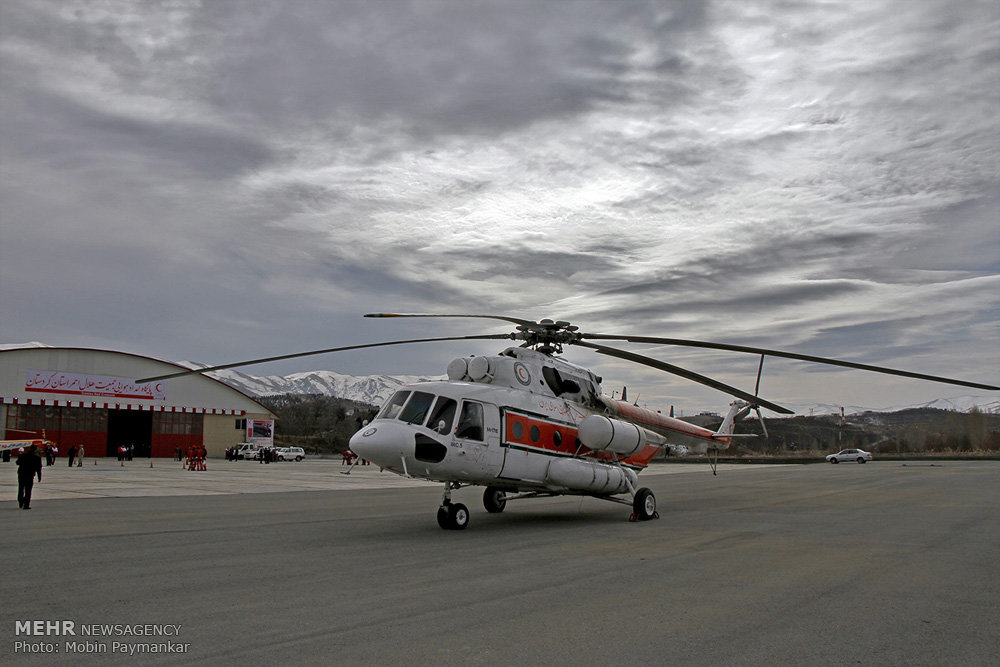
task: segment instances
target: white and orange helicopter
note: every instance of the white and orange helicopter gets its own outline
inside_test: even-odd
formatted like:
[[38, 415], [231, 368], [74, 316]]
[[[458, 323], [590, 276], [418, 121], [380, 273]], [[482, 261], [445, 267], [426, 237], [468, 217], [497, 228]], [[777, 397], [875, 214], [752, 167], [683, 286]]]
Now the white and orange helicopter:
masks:
[[[355, 454], [395, 474], [444, 484], [442, 502], [436, 517], [442, 529], [464, 530], [471, 520], [468, 506], [452, 500], [452, 492], [466, 486], [484, 486], [483, 503], [488, 513], [501, 513], [510, 500], [575, 494], [632, 506], [631, 521], [657, 519], [656, 499], [651, 489], [639, 486], [638, 476], [661, 448], [717, 455], [737, 438], [734, 424], [754, 410], [763, 425], [762, 407], [784, 415], [793, 411], [757, 396], [764, 359], [768, 355], [990, 390], [1000, 387], [895, 369], [769, 349], [674, 338], [584, 333], [568, 322], [545, 319], [538, 321], [491, 315], [371, 313], [364, 317], [391, 318], [423, 317], [493, 319], [515, 324], [515, 331], [508, 333], [401, 340], [339, 347], [245, 361], [137, 380], [141, 383], [297, 357], [391, 345], [461, 340], [514, 340], [522, 342], [495, 355], [457, 358], [448, 365], [446, 381], [419, 382], [402, 387], [349, 441]], [[598, 353], [656, 368], [716, 389], [736, 398], [716, 432], [603, 394], [599, 375], [556, 356], [569, 344], [591, 349]], [[753, 394], [660, 360], [597, 343], [592, 340], [700, 347], [761, 355]]]

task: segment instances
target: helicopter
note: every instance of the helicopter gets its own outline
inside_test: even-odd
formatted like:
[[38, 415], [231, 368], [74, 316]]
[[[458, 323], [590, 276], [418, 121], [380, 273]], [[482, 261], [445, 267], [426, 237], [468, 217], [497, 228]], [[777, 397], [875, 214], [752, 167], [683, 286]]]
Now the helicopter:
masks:
[[[537, 321], [499, 315], [400, 313], [368, 313], [369, 318], [473, 318], [505, 321], [515, 326], [509, 333], [426, 338], [361, 344], [232, 363], [137, 380], [141, 383], [298, 357], [392, 345], [459, 340], [507, 340], [521, 342], [496, 354], [456, 358], [447, 365], [447, 380], [418, 382], [401, 387], [351, 438], [348, 446], [357, 456], [397, 475], [445, 484], [436, 520], [443, 530], [464, 530], [470, 523], [469, 507], [452, 499], [452, 492], [467, 486], [485, 486], [482, 501], [487, 513], [500, 513], [513, 500], [569, 495], [584, 496], [630, 506], [629, 521], [647, 521], [658, 518], [655, 494], [647, 487], [639, 486], [638, 476], [659, 451], [710, 453], [713, 461], [738, 438], [756, 435], [735, 433], [736, 423], [754, 411], [766, 433], [761, 407], [785, 415], [793, 411], [758, 396], [764, 358], [773, 356], [996, 391], [997, 386], [779, 350], [684, 339], [582, 332], [568, 321], [545, 319]], [[735, 397], [720, 427], [714, 431], [628, 402], [625, 390], [619, 400], [602, 394], [602, 377], [559, 356], [566, 346], [576, 346], [671, 373]], [[595, 340], [705, 348], [761, 355], [753, 393], [657, 359], [591, 341]]]

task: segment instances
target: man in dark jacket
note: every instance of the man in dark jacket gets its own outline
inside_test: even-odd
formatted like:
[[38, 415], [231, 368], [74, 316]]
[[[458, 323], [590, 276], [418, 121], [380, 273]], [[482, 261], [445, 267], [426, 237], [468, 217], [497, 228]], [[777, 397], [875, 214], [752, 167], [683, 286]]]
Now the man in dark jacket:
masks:
[[18, 502], [21, 509], [30, 509], [30, 502], [35, 475], [41, 481], [42, 466], [40, 457], [36, 452], [36, 445], [32, 444], [26, 451], [20, 453], [16, 461], [18, 468]]

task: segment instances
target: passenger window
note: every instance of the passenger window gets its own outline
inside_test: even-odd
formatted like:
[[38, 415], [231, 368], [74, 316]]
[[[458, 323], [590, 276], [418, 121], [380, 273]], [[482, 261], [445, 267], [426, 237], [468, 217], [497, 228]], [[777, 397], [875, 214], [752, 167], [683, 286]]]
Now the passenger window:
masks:
[[434, 399], [434, 395], [424, 392], [413, 392], [412, 396], [400, 414], [399, 419], [410, 424], [422, 424]]
[[409, 391], [397, 391], [391, 398], [377, 415], [376, 419], [395, 419], [399, 414], [403, 405], [411, 392]]
[[463, 405], [458, 427], [456, 433], [456, 437], [480, 441], [484, 440], [483, 419], [483, 407], [480, 403], [466, 402]]
[[451, 430], [457, 408], [457, 402], [452, 399], [444, 397], [439, 397], [435, 406], [427, 423], [427, 427], [441, 434], [447, 434]]

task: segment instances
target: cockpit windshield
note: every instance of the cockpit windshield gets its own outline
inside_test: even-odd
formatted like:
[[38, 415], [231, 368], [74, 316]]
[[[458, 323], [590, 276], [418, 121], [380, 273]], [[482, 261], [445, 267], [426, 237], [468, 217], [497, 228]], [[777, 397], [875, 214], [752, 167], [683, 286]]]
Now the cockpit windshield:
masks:
[[376, 419], [393, 419], [398, 416], [411, 391], [397, 391], [385, 405], [376, 417]]
[[429, 409], [434, 399], [434, 395], [429, 393], [416, 391], [409, 400], [400, 414], [399, 419], [410, 424], [423, 424]]
[[451, 431], [457, 410], [457, 402], [453, 399], [425, 392], [404, 390], [395, 393], [378, 414], [376, 419], [397, 419], [410, 424], [423, 425], [429, 413], [430, 415], [426, 422], [427, 427], [444, 435]]

